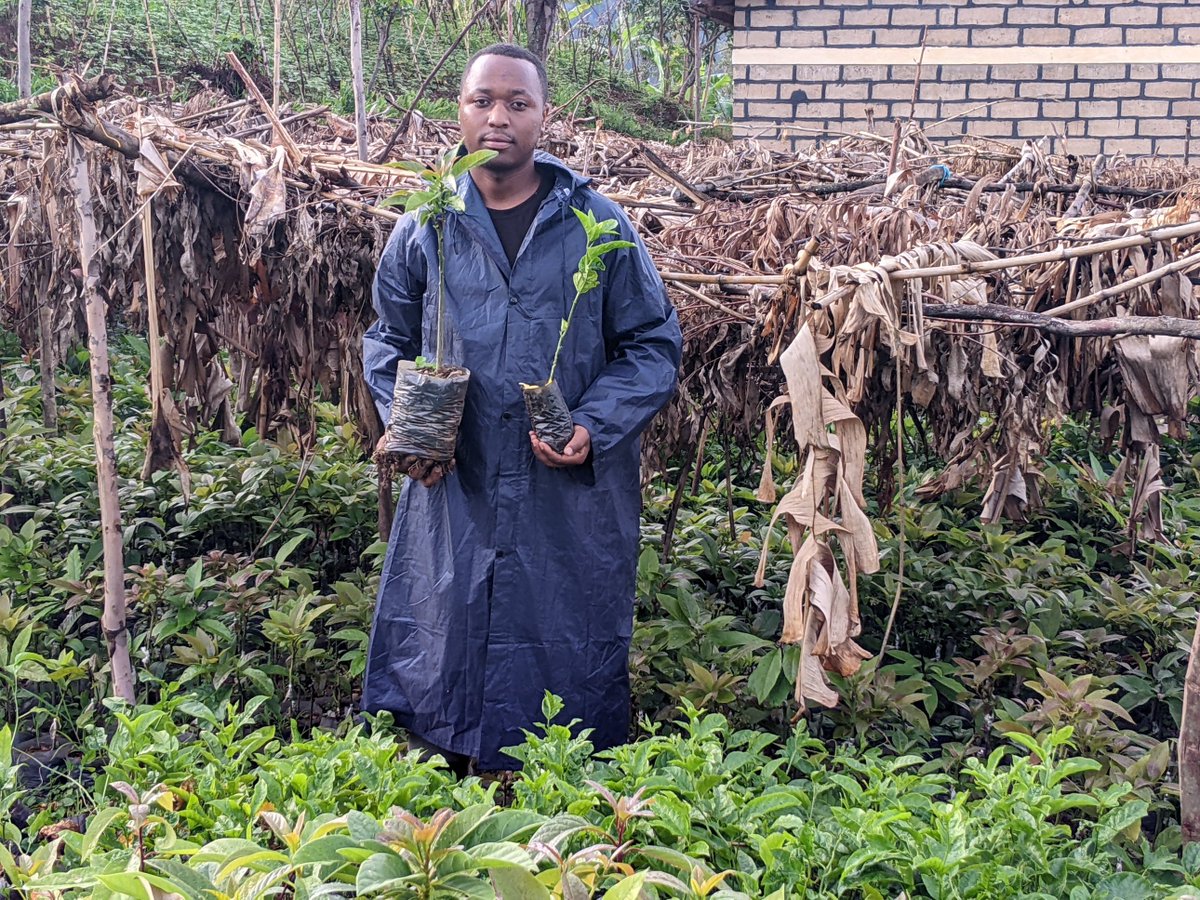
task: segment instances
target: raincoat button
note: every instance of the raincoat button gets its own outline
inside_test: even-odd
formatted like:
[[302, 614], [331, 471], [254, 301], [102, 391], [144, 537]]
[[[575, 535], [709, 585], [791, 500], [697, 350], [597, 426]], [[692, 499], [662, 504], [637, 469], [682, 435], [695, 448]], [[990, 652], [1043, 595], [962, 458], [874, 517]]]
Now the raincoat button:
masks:
[[516, 305], [517, 301], [517, 298], [515, 294], [509, 296], [509, 305]]
[[506, 412], [502, 414], [502, 421], [510, 421], [513, 417], [510, 412]]

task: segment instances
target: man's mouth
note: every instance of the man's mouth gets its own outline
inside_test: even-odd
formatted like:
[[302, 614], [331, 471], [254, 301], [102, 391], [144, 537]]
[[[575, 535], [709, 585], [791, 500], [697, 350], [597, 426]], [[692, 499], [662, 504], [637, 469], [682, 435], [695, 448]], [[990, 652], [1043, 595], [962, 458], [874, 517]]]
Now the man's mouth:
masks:
[[514, 141], [501, 135], [487, 135], [483, 137], [481, 144], [485, 148], [500, 151], [510, 146]]

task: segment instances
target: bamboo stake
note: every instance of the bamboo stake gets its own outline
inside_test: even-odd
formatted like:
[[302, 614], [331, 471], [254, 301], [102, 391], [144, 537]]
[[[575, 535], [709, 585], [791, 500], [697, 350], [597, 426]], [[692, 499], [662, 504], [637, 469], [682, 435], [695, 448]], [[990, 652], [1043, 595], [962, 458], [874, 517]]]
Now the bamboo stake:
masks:
[[1200, 340], [1200, 320], [1186, 319], [1168, 316], [1116, 316], [1078, 321], [1055, 318], [1048, 314], [1035, 312], [994, 304], [960, 305], [936, 304], [922, 304], [922, 314], [930, 319], [985, 322], [1032, 328], [1052, 334], [1075, 338], [1130, 335], [1165, 335]]
[[158, 86], [158, 90], [161, 95], [164, 92], [163, 83], [156, 49], [156, 45], [150, 13], [149, 4], [149, 0], [143, 0], [143, 4], [147, 30], [148, 41], [157, 82]]
[[100, 67], [100, 71], [107, 70], [108, 59], [110, 48], [116, 9], [116, 0], [112, 0], [110, 7], [105, 40]]
[[1070, 247], [1060, 247], [1050, 251], [1014, 257], [977, 261], [966, 261], [951, 265], [924, 268], [904, 269], [889, 273], [893, 280], [927, 278], [973, 274], [1067, 260], [1121, 249], [1125, 249], [1200, 234], [1200, 220], [1182, 225], [1157, 227], [1138, 234]]
[[1171, 274], [1200, 266], [1200, 251], [1178, 259], [1157, 269], [1149, 271], [1144, 274], [1093, 293], [1084, 297], [1047, 311], [1046, 315], [1055, 318], [1064, 316], [1074, 311], [1162, 279]]
[[713, 284], [723, 287], [729, 285], [781, 285], [790, 281], [787, 275], [730, 275], [699, 273], [692, 273], [669, 271], [660, 271], [660, 275], [664, 281], [671, 281], [683, 284]]
[[[8, 201], [7, 208], [8, 229], [7, 264], [4, 280], [6, 288], [6, 304], [10, 314], [18, 309], [21, 265], [21, 244], [18, 233], [22, 221], [26, 215], [27, 201], [23, 198]], [[0, 405], [0, 437], [7, 437], [7, 416]], [[2, 371], [0, 371], [0, 402], [7, 398]], [[0, 478], [0, 490], [7, 492], [7, 484]]]
[[272, 124], [273, 128], [274, 141], [283, 145], [293, 165], [298, 164], [302, 157], [299, 147], [281, 123], [271, 107], [235, 53], [231, 51], [225, 54], [231, 65], [242, 79], [248, 90]]
[[[54, 380], [53, 338], [50, 307], [47, 291], [41, 290], [37, 294], [38, 344], [40, 387], [43, 409], [43, 423], [49, 433], [54, 434], [58, 431], [56, 398]], [[18, 244], [18, 232], [24, 211], [10, 203], [9, 216], [8, 277], [8, 308], [15, 312], [18, 307], [20, 276], [20, 252]], [[0, 378], [0, 395], [3, 395], [3, 382]]]
[[689, 296], [693, 297], [718, 310], [725, 314], [750, 324], [754, 324], [754, 319], [729, 307], [693, 288], [678, 282], [673, 282], [674, 286]]
[[638, 198], [615, 194], [607, 195], [610, 200], [628, 208], [642, 208], [661, 213], [688, 217], [696, 215], [699, 211], [696, 207], [677, 206], [666, 202], [658, 202], [642, 200]]
[[358, 157], [362, 162], [367, 160], [367, 142], [366, 103], [364, 93], [362, 50], [361, 0], [350, 0], [350, 55], [353, 86]]
[[252, 102], [251, 97], [238, 100], [216, 106], [209, 109], [183, 116], [176, 120], [176, 124], [180, 125], [187, 124], [204, 119], [209, 116], [231, 111], [245, 106]]
[[[261, 20], [255, 0], [248, 0], [249, 12], [249, 16], [254, 34], [256, 47], [261, 47], [262, 43], [262, 27]], [[265, 63], [265, 54], [263, 60]]]
[[79, 139], [72, 134], [69, 139], [80, 228], [79, 242], [86, 311], [93, 405], [94, 433], [104, 566], [104, 606], [101, 623], [109, 653], [113, 694], [132, 705], [135, 701], [126, 614], [121, 518], [118, 493], [116, 457], [114, 449], [111, 387], [105, 303], [98, 290], [99, 272], [94, 255], [97, 239], [86, 154]]
[[[286, 125], [325, 114], [329, 112], [329, 106], [320, 106], [279, 119], [282, 125]], [[273, 128], [270, 122], [249, 127], [230, 134], [230, 137], [241, 139]]]
[[[694, 120], [699, 121], [702, 116], [701, 68], [701, 17], [699, 13], [693, 10], [692, 15], [692, 36], [693, 74], [692, 95]], [[692, 127], [693, 140], [699, 139], [699, 125]]]

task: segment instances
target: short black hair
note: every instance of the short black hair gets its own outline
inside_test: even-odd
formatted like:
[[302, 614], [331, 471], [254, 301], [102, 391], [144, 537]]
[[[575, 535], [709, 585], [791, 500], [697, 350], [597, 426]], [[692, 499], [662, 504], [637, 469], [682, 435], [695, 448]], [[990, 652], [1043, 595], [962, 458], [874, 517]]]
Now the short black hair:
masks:
[[529, 62], [534, 66], [542, 92], [543, 103], [549, 104], [548, 78], [545, 64], [538, 56], [525, 48], [505, 43], [497, 43], [484, 48], [475, 53], [469, 60], [465, 66], [460, 84], [460, 95], [464, 89], [467, 76], [477, 61], [481, 58], [487, 56], [500, 56]]

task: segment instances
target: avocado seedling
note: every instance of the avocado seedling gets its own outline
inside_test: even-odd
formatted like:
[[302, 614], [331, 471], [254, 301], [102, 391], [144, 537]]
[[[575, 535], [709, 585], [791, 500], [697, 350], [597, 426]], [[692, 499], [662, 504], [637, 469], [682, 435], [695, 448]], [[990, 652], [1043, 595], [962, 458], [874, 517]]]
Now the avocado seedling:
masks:
[[384, 200], [382, 206], [403, 206], [406, 213], [415, 215], [420, 226], [431, 225], [436, 235], [438, 277], [434, 353], [432, 361], [425, 355], [398, 363], [390, 418], [387, 429], [386, 454], [446, 462], [453, 458], [470, 376], [468, 369], [450, 363], [445, 357], [445, 314], [444, 233], [447, 216], [466, 210], [463, 198], [457, 193], [458, 181], [473, 168], [490, 160], [497, 153], [487, 149], [461, 156], [461, 144], [449, 149], [430, 165], [414, 161], [401, 161], [392, 165], [418, 175], [424, 184], [421, 190], [396, 193]]
[[605, 269], [603, 256], [615, 250], [633, 247], [633, 243], [622, 240], [604, 240], [619, 231], [616, 219], [608, 219], [598, 222], [593, 213], [572, 209], [586, 234], [586, 245], [573, 278], [575, 294], [566, 317], [561, 320], [558, 340], [548, 375], [544, 382], [533, 384], [521, 383], [525, 404], [535, 433], [539, 439], [561, 454], [573, 435], [574, 423], [555, 375], [566, 337], [580, 300], [599, 285], [599, 273]]

